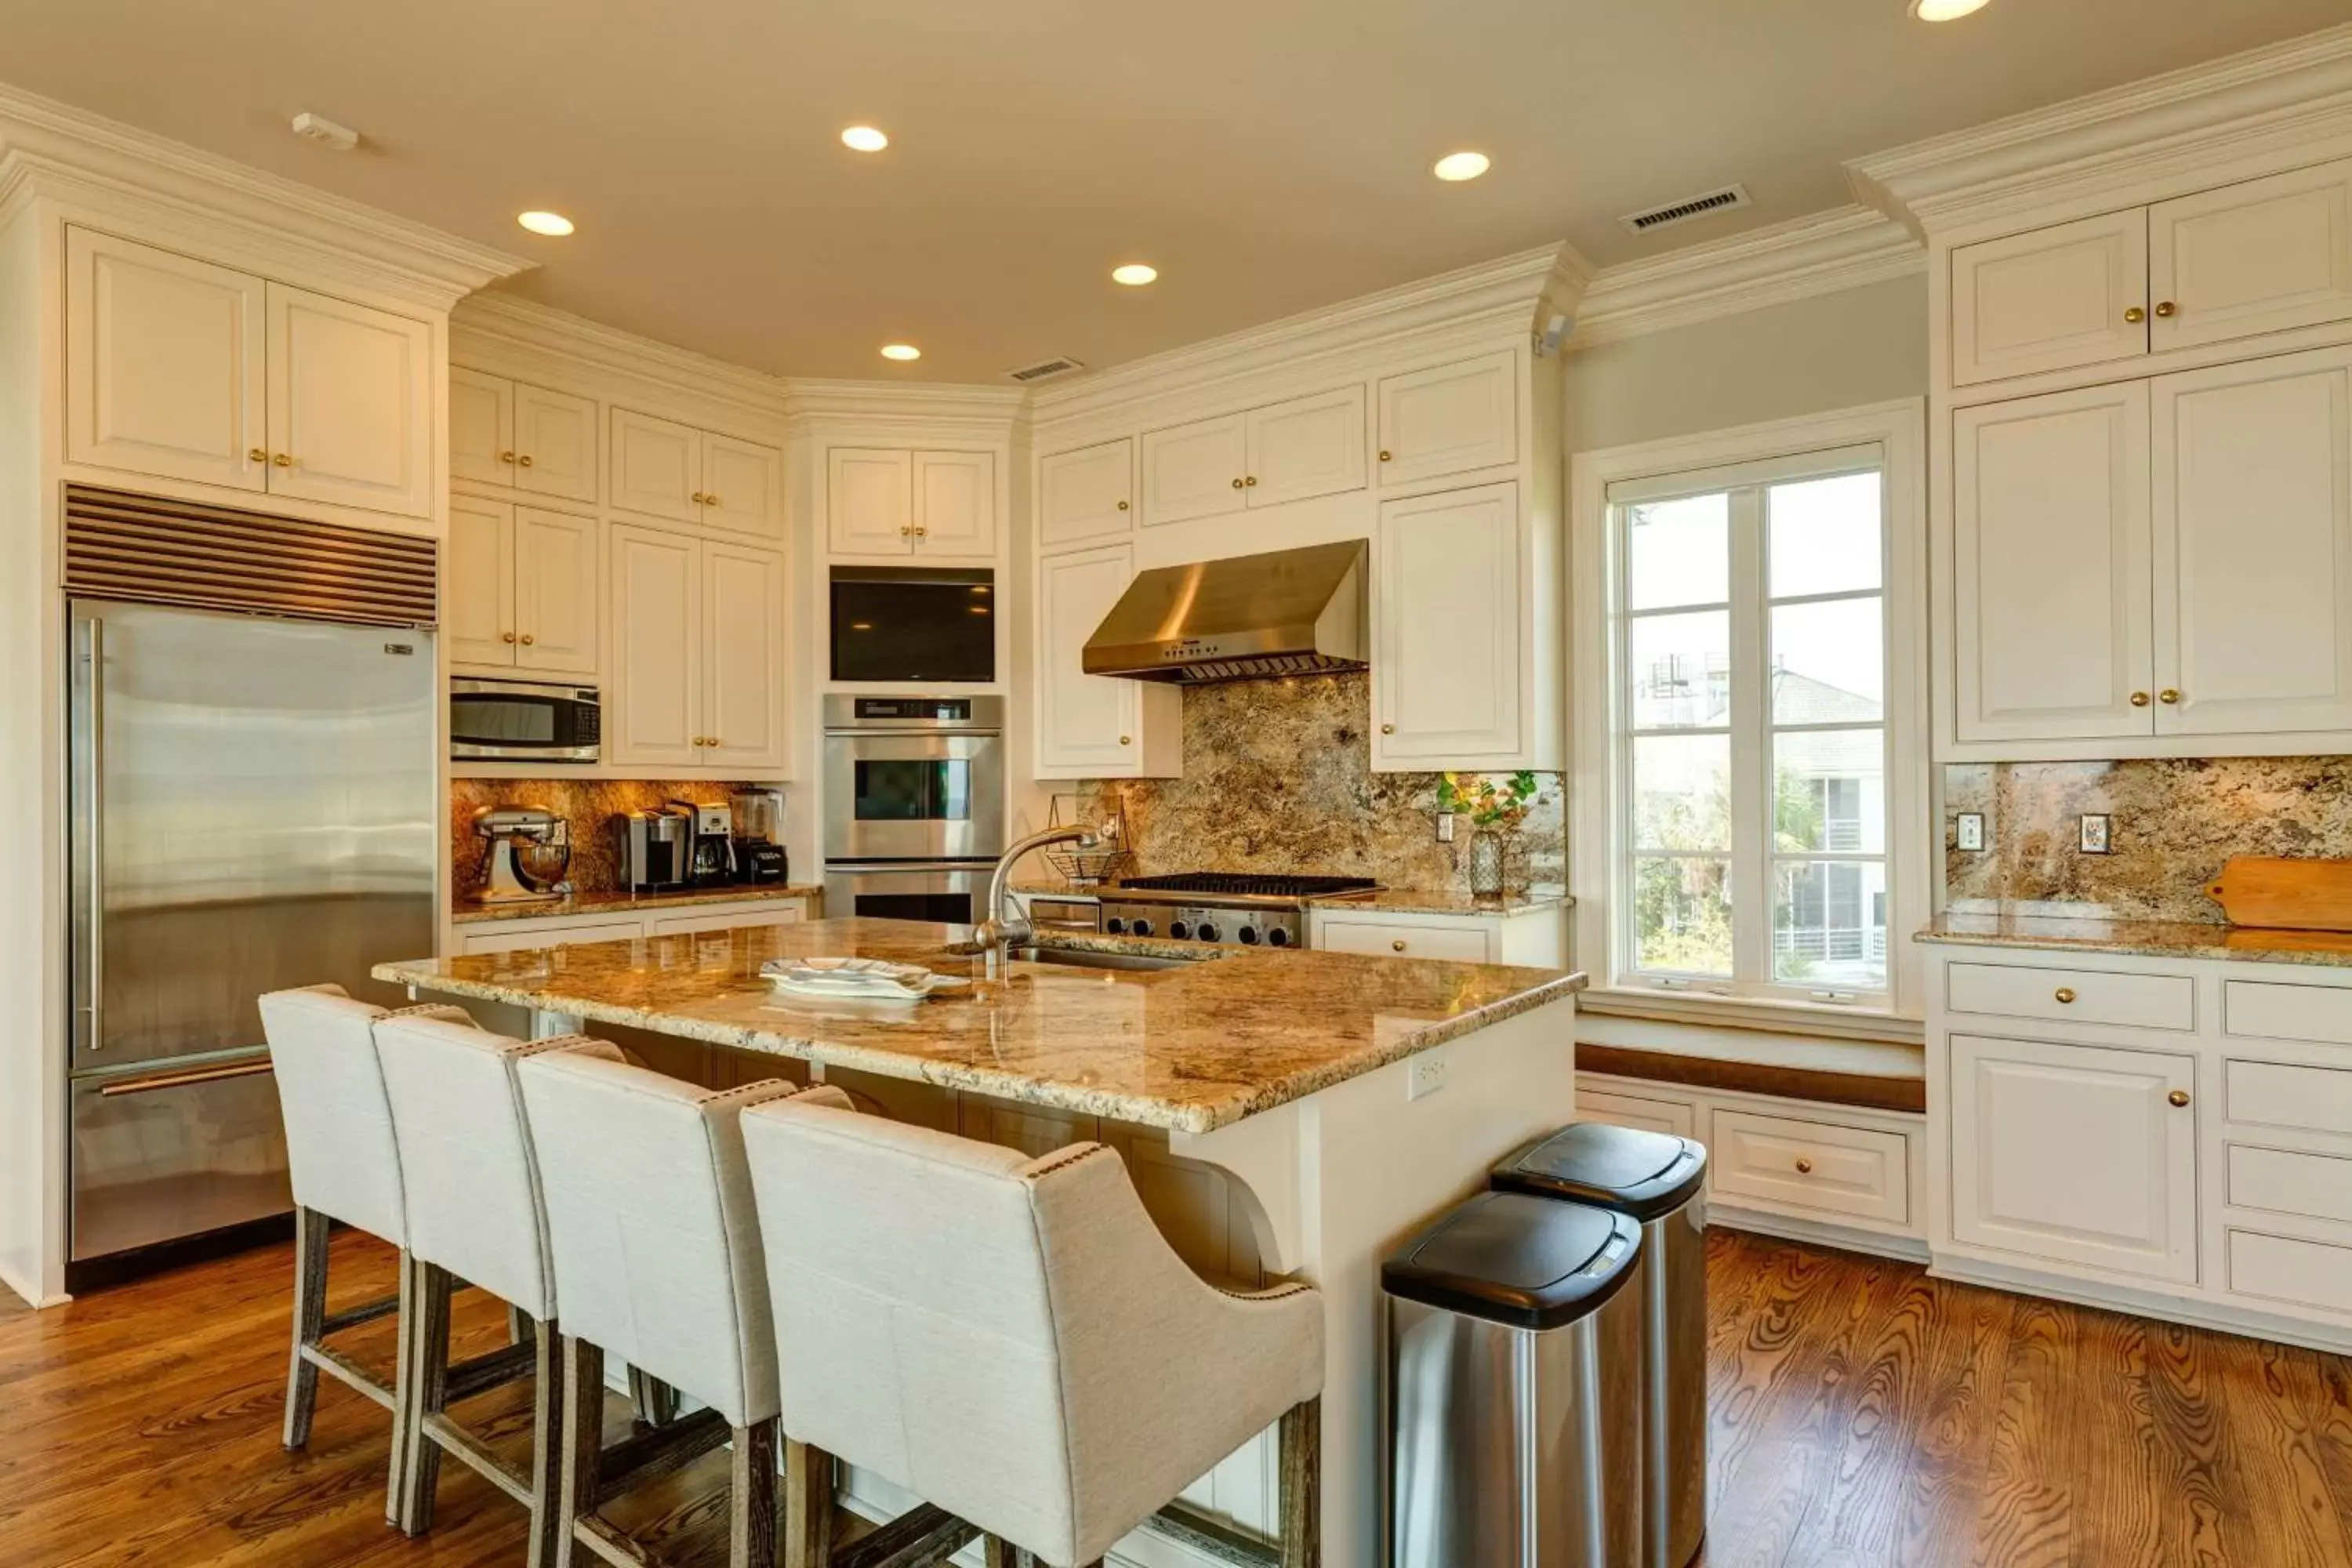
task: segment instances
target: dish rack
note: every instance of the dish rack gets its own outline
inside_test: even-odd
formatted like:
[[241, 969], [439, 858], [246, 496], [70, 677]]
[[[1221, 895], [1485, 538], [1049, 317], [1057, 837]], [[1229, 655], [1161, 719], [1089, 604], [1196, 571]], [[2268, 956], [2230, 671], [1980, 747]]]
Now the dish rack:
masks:
[[[1072, 889], [1095, 887], [1115, 880], [1133, 868], [1133, 855], [1129, 847], [1130, 840], [1123, 807], [1111, 815], [1117, 832], [1108, 847], [1087, 849], [1066, 843], [1049, 847], [1043, 852], [1048, 864]], [[1049, 805], [1048, 828], [1070, 825], [1085, 820], [1076, 796], [1054, 795]]]

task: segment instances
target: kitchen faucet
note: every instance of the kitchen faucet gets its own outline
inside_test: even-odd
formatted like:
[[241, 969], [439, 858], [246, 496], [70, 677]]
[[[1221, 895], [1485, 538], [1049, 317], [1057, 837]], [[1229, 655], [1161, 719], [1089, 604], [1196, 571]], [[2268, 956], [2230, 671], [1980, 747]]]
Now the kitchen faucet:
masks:
[[1016, 841], [1002, 854], [992, 874], [987, 898], [987, 917], [976, 931], [969, 950], [985, 952], [992, 975], [1013, 948], [1034, 941], [1034, 925], [1026, 916], [1013, 917], [1007, 910], [1010, 876], [1014, 866], [1031, 852], [1055, 844], [1070, 842], [1084, 849], [1097, 848], [1118, 837], [1118, 818], [1108, 817], [1098, 824], [1083, 824], [1048, 828]]

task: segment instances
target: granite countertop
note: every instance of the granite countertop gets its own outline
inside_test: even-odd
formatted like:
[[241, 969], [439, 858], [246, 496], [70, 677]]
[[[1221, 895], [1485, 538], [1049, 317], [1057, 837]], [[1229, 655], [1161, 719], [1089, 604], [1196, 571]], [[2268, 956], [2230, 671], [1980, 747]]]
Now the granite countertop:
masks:
[[639, 910], [662, 910], [701, 905], [730, 904], [819, 898], [823, 891], [822, 885], [790, 883], [683, 889], [676, 892], [635, 894], [625, 891], [584, 892], [548, 901], [489, 905], [461, 901], [452, 912], [453, 923], [465, 924], [489, 921], [546, 919]]
[[[1572, 906], [1573, 900], [1562, 891], [1539, 891], [1482, 901], [1465, 891], [1451, 889], [1382, 889], [1369, 896], [1337, 896], [1305, 900], [1307, 908], [1322, 910], [1359, 909], [1391, 913], [1410, 913], [1445, 916], [1515, 916]], [[1022, 897], [1094, 904], [1117, 892], [1116, 887], [1072, 888], [1041, 879], [1013, 882], [1012, 891]]]
[[[850, 918], [710, 933], [378, 964], [374, 978], [434, 993], [514, 1005], [1137, 1123], [1197, 1134], [1286, 1103], [1583, 990], [1586, 977], [1557, 971], [1100, 937], [1049, 934], [1044, 947], [1186, 958], [1180, 967], [1139, 973], [1017, 961], [991, 981], [981, 960], [945, 952], [968, 928]], [[774, 956], [876, 956], [973, 979], [970, 992], [906, 1009], [868, 1004], [814, 1005], [774, 994], [758, 973]]]
[[1914, 936], [1920, 942], [2063, 951], [2080, 951], [2185, 959], [2224, 959], [2326, 966], [2352, 966], [2352, 933], [2247, 928], [2215, 923], [2018, 914], [1956, 914], [1947, 912]]

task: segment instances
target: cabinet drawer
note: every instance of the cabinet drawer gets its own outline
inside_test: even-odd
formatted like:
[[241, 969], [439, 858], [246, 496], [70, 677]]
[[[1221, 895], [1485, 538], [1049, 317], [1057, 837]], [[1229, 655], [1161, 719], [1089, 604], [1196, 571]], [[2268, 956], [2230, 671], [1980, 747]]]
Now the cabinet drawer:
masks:
[[1953, 1012], [1999, 1015], [2058, 1021], [2187, 1031], [2194, 1027], [2193, 983], [2188, 977], [1957, 963], [1948, 967], [1948, 1005]]
[[1478, 927], [1411, 926], [1326, 919], [1319, 924], [1320, 946], [1328, 951], [1384, 956], [1485, 963], [1490, 958], [1489, 932]]
[[2352, 1044], [2352, 989], [2234, 980], [2223, 983], [2223, 1028], [2229, 1034], [2258, 1037]]
[[1575, 1106], [1577, 1119], [1686, 1138], [1695, 1136], [1696, 1115], [1693, 1108], [1686, 1104], [1605, 1091], [1579, 1089]]
[[742, 911], [678, 915], [651, 920], [647, 924], [647, 934], [654, 936], [697, 934], [796, 922], [802, 919], [802, 906], [794, 900]]
[[1900, 1134], [1874, 1130], [1801, 1121], [1721, 1110], [1712, 1119], [1713, 1191], [1718, 1195], [1760, 1200], [1780, 1207], [1871, 1219], [1895, 1225], [1908, 1224], [1907, 1141]]
[[2233, 1143], [2226, 1147], [2227, 1202], [2232, 1207], [2259, 1209], [2352, 1224], [2352, 1159]]
[[2232, 1228], [2227, 1237], [2228, 1289], [2235, 1294], [2341, 1313], [2352, 1312], [2352, 1247]]
[[2347, 1135], [2352, 1135], [2352, 1071], [2270, 1062], [2231, 1060], [2225, 1066], [2226, 1112], [2231, 1122]]
[[583, 943], [637, 939], [644, 933], [641, 922], [632, 920], [562, 928], [522, 931], [507, 930], [471, 933], [461, 938], [462, 952], [468, 954], [505, 952]]

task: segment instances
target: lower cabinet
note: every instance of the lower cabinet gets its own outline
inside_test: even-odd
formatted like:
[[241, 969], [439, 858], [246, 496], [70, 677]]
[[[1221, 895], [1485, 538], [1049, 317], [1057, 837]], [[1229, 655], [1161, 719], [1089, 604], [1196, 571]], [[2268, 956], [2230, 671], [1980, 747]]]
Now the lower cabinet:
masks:
[[784, 558], [779, 552], [618, 524], [611, 530], [610, 616], [613, 640], [612, 720], [607, 728], [606, 759], [614, 764], [773, 772], [788, 765], [784, 639], [789, 614]]
[[487, 925], [459, 927], [457, 946], [463, 954], [494, 953], [614, 941], [698, 934], [796, 922], [806, 917], [806, 900], [793, 897], [749, 904], [677, 906], [673, 913], [631, 913], [621, 916], [589, 915], [532, 919], [520, 917]]
[[499, 953], [568, 945], [636, 939], [644, 934], [642, 922], [633, 918], [620, 921], [593, 921], [551, 926], [545, 922], [504, 922], [486, 930], [466, 930], [459, 936], [459, 950], [466, 954]]
[[1309, 946], [1315, 949], [1374, 956], [1556, 968], [1566, 966], [1564, 905], [1541, 906], [1508, 912], [1434, 913], [1360, 909], [1337, 903], [1309, 910]]

